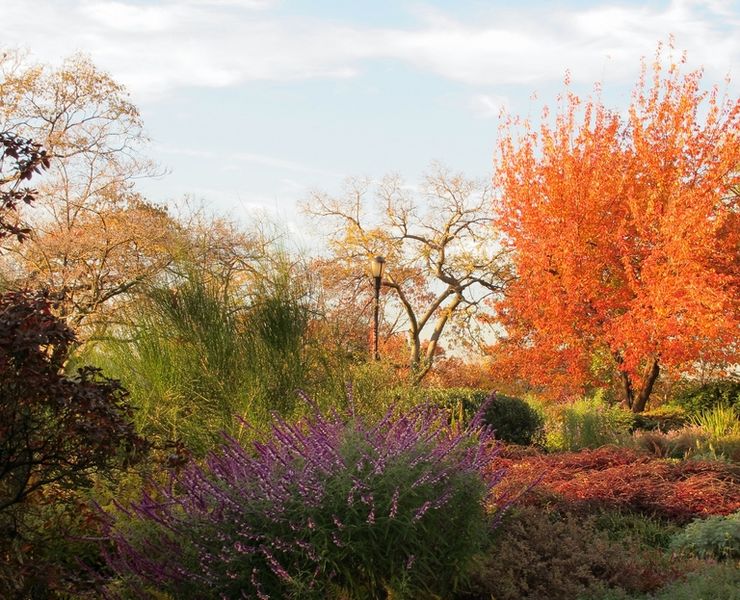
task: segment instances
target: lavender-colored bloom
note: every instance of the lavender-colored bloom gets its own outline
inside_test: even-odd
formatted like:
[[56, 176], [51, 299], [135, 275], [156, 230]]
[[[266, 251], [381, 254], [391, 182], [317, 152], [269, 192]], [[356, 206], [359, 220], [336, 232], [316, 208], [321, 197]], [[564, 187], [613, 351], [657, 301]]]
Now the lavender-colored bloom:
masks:
[[389, 514], [389, 518], [394, 519], [398, 512], [399, 489], [400, 488], [396, 487], [391, 502], [391, 506]]
[[421, 519], [424, 515], [432, 506], [432, 501], [425, 501], [419, 509], [418, 508], [413, 517], [412, 521], [417, 521]]
[[[357, 565], [388, 565], [365, 585], [380, 585], [409, 571], [417, 561], [421, 566], [413, 572], [440, 573], [451, 567], [435, 564], [435, 535], [446, 535], [447, 511], [456, 518], [467, 519], [482, 511], [481, 503], [503, 474], [488, 467], [494, 455], [491, 432], [480, 425], [463, 430], [447, 428], [443, 412], [421, 407], [395, 419], [390, 412], [372, 427], [355, 418], [346, 419], [335, 413], [290, 423], [276, 416], [269, 439], [247, 449], [232, 437], [224, 436], [224, 445], [200, 463], [191, 463], [165, 485], [146, 494], [134, 505], [121, 508], [119, 517], [106, 517], [104, 527], [117, 552], [104, 552], [110, 568], [179, 597], [243, 597], [264, 599], [294, 596], [290, 590], [320, 590], [323, 584], [339, 580], [344, 570], [356, 577]], [[377, 549], [364, 545], [354, 548], [355, 539], [364, 539], [362, 528], [381, 527], [392, 534], [395, 544], [379, 540]], [[146, 522], [146, 535], [131, 536], [128, 521]], [[433, 536], [427, 542], [406, 546], [415, 536]], [[454, 506], [460, 502], [468, 502], [461, 509]], [[428, 555], [417, 550], [428, 546]], [[423, 517], [427, 526], [417, 524]]]

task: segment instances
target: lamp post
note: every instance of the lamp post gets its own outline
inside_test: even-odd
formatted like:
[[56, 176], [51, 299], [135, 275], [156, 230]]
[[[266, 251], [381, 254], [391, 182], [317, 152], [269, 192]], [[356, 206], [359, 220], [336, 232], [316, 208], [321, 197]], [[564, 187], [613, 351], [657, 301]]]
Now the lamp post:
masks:
[[379, 298], [381, 285], [385, 262], [385, 258], [381, 256], [375, 256], [371, 261], [371, 272], [374, 279], [374, 318], [373, 341], [373, 346], [374, 358], [376, 361], [380, 360], [378, 345], [379, 319]]

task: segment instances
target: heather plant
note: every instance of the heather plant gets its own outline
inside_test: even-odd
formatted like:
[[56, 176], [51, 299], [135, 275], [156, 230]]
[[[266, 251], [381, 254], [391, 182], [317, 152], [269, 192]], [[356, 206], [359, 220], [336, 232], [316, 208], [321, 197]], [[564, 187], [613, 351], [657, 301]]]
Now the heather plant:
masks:
[[701, 428], [688, 426], [680, 429], [664, 433], [657, 431], [635, 431], [632, 436], [632, 445], [639, 449], [647, 451], [661, 458], [685, 459], [695, 455], [703, 449], [707, 450], [709, 441], [707, 434]]
[[641, 592], [658, 588], [675, 575], [669, 558], [659, 551], [646, 548], [631, 536], [623, 536], [618, 540], [612, 540], [597, 526], [594, 518], [547, 511], [540, 508], [520, 507], [510, 511], [492, 537], [490, 545], [482, 556], [472, 577], [466, 599], [527, 600], [572, 600], [582, 595], [591, 598], [607, 585]]
[[192, 463], [168, 484], [148, 491], [140, 501], [113, 514], [107, 522], [107, 537], [116, 549], [108, 555], [108, 563], [129, 589], [145, 596], [145, 590], [169, 593], [176, 598], [337, 598], [354, 599], [422, 597], [447, 597], [461, 584], [472, 558], [488, 532], [484, 501], [503, 473], [488, 466], [495, 453], [490, 432], [476, 418], [467, 429], [447, 427], [445, 412], [425, 407], [396, 418], [390, 414], [372, 427], [359, 418], [324, 417], [317, 413], [294, 424], [277, 417], [269, 441], [255, 443], [250, 451], [231, 437], [202, 464]]

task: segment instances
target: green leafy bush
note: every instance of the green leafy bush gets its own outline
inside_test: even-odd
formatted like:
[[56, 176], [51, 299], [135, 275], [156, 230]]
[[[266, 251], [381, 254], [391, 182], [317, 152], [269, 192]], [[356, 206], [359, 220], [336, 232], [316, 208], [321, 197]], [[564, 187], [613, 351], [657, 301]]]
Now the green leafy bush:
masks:
[[698, 414], [719, 404], [740, 407], [740, 379], [724, 379], [706, 383], [687, 384], [675, 394], [670, 403], [680, 407], [690, 414]]
[[670, 547], [674, 552], [692, 555], [701, 558], [711, 558], [719, 560], [740, 558], [740, 511], [726, 517], [716, 516], [696, 520], [691, 523], [673, 537]]
[[449, 414], [451, 421], [466, 424], [471, 420], [489, 396], [491, 392], [485, 390], [470, 388], [416, 388], [413, 393], [417, 403], [427, 402], [444, 410]]
[[704, 569], [689, 574], [685, 580], [673, 582], [660, 590], [655, 596], [655, 600], [740, 600], [740, 570], [734, 565], [711, 565]]
[[497, 439], [505, 442], [523, 445], [529, 445], [541, 438], [544, 428], [544, 418], [540, 413], [523, 400], [496, 394], [486, 406], [483, 416], [484, 421], [493, 428]]
[[76, 340], [75, 334], [63, 320], [54, 315], [55, 307], [46, 293], [9, 292], [0, 294], [0, 598], [54, 598], [59, 593], [77, 591], [87, 585], [72, 557], [90, 550], [90, 543], [81, 538], [94, 533], [84, 518], [84, 497], [97, 477], [116, 476], [127, 466], [143, 458], [149, 450], [149, 443], [136, 433], [133, 421], [134, 410], [127, 393], [119, 383], [88, 367], [69, 375], [65, 373], [65, 363]]
[[674, 535], [680, 530], [678, 526], [655, 517], [623, 511], [616, 511], [610, 510], [596, 513], [594, 519], [595, 526], [606, 534], [610, 540], [617, 541], [628, 539], [640, 544], [646, 548], [666, 550], [670, 545]]

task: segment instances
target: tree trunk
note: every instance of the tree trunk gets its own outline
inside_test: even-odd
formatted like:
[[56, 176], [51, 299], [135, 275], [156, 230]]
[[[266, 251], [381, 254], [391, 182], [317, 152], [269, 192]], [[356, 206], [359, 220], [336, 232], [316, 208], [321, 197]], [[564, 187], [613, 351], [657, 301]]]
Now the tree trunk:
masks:
[[420, 368], [421, 360], [421, 347], [420, 332], [414, 328], [410, 328], [408, 334], [408, 339], [410, 354], [409, 361], [412, 372], [416, 371]]
[[638, 397], [632, 407], [632, 411], [635, 413], [641, 413], [645, 408], [655, 382], [659, 376], [660, 370], [658, 359], [654, 359], [651, 366], [648, 369], [643, 379], [642, 386]]
[[620, 354], [616, 353], [614, 356], [616, 361], [620, 368], [620, 378], [621, 376], [624, 392], [624, 398], [621, 404], [622, 407], [635, 413], [639, 413], [644, 411], [655, 383], [660, 373], [660, 368], [658, 359], [654, 358], [647, 368], [641, 382], [639, 392], [636, 396], [634, 386], [629, 374], [621, 368], [623, 360]]
[[620, 374], [622, 379], [625, 395], [621, 405], [627, 410], [632, 410], [634, 403], [634, 392], [630, 378], [628, 374], [624, 371], [620, 370]]
[[[460, 292], [457, 292], [452, 302], [447, 306], [443, 310], [436, 322], [423, 359], [419, 355], [419, 360], [413, 363], [412, 374], [412, 385], [418, 385], [431, 369], [434, 361], [436, 351], [440, 337], [447, 323], [452, 315], [464, 298]], [[415, 339], [418, 343], [415, 347], [420, 351], [420, 337], [418, 333]]]

